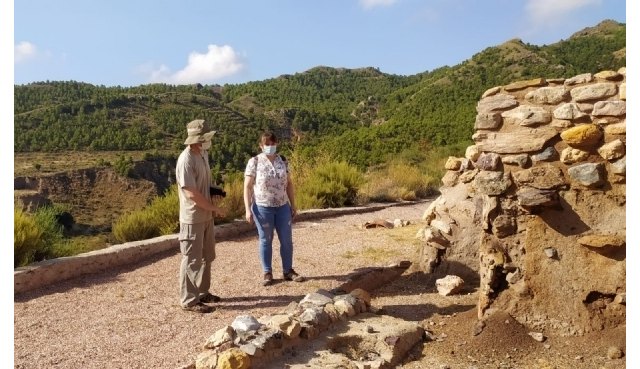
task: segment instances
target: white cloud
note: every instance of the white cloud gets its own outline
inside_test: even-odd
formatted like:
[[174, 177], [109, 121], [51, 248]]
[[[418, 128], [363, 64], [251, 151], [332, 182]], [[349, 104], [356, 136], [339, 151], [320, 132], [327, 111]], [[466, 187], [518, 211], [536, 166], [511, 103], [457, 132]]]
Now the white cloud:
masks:
[[359, 0], [360, 5], [365, 9], [369, 9], [380, 6], [390, 6], [397, 2], [399, 0]]
[[526, 9], [533, 22], [537, 24], [558, 19], [578, 9], [592, 5], [596, 5], [601, 3], [601, 0], [527, 0]]
[[149, 72], [151, 82], [161, 82], [175, 84], [205, 83], [210, 82], [234, 75], [243, 69], [244, 65], [239, 55], [234, 51], [232, 47], [227, 45], [221, 46], [213, 45], [209, 45], [207, 53], [202, 54], [197, 52], [193, 52], [189, 54], [187, 64], [184, 68], [174, 73], [165, 65], [154, 68]]
[[38, 53], [38, 51], [35, 45], [29, 42], [24, 41], [14, 46], [14, 64], [19, 64], [19, 63], [27, 61], [36, 57]]

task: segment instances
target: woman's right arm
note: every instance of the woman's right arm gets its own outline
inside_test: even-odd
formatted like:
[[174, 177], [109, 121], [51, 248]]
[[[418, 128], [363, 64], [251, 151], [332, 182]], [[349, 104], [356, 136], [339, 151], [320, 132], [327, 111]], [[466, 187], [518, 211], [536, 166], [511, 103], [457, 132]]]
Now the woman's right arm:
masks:
[[255, 177], [251, 176], [245, 175], [244, 185], [244, 189], [243, 193], [245, 208], [245, 218], [249, 224], [253, 222], [251, 210], [253, 195], [253, 189], [255, 181]]

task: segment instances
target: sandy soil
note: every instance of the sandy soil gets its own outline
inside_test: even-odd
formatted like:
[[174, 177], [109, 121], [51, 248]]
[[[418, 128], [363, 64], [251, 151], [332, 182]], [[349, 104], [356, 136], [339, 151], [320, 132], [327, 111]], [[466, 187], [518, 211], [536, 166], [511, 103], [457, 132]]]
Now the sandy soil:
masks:
[[[177, 283], [179, 254], [173, 251], [144, 262], [105, 273], [77, 279], [14, 296], [14, 368], [177, 368], [192, 362], [209, 336], [239, 315], [250, 314], [256, 317], [276, 312], [319, 288], [329, 289], [339, 286], [353, 270], [413, 259], [420, 243], [413, 237], [422, 224], [420, 217], [429, 203], [423, 203], [388, 208], [380, 211], [298, 223], [294, 227], [294, 268], [309, 279], [305, 283], [282, 282], [279, 254], [274, 250], [274, 277], [279, 280], [272, 286], [262, 287], [255, 235], [218, 243], [213, 273], [213, 292], [223, 297], [214, 313], [203, 315], [183, 311], [179, 308]], [[526, 329], [509, 317], [498, 312], [490, 318], [483, 332], [475, 337], [471, 333], [475, 320], [475, 291], [473, 285], [460, 295], [445, 297], [438, 295], [427, 275], [408, 271], [395, 281], [373, 292], [372, 304], [384, 308], [384, 313], [420, 323], [438, 339], [415, 348], [403, 366], [409, 368], [625, 368], [625, 358], [613, 360], [607, 358], [607, 348], [613, 345], [625, 348], [625, 327], [583, 337], [550, 337], [543, 344], [533, 340]], [[380, 228], [362, 229], [363, 224], [377, 219], [399, 219], [413, 221], [411, 226], [393, 229]]]

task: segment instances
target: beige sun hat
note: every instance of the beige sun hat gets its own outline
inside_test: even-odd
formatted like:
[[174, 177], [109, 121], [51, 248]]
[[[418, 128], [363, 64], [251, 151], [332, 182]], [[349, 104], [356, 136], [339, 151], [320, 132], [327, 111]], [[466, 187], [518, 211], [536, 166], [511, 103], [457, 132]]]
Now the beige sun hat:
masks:
[[203, 143], [211, 140], [216, 131], [209, 131], [208, 124], [204, 121], [206, 120], [199, 119], [191, 121], [187, 125], [187, 132], [188, 136], [184, 143], [186, 145], [201, 143]]

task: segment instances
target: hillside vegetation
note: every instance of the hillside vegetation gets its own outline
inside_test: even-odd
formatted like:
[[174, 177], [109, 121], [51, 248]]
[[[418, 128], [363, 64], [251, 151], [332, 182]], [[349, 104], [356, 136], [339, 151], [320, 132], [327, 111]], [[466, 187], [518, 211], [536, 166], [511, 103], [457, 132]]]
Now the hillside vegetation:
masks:
[[484, 50], [457, 66], [446, 66], [412, 76], [389, 75], [374, 68], [353, 69], [317, 67], [304, 72], [245, 84], [216, 86], [198, 84], [177, 86], [156, 84], [128, 88], [99, 86], [73, 81], [49, 81], [15, 86], [15, 152], [84, 150], [89, 151], [174, 149], [177, 153], [182, 144], [185, 123], [196, 118], [206, 118], [218, 132], [211, 151], [217, 170], [242, 169], [256, 149], [255, 140], [263, 129], [271, 129], [284, 139], [284, 152], [296, 149], [308, 157], [320, 151], [333, 153], [336, 160], [343, 160], [362, 168], [381, 163], [402, 152], [407, 156], [435, 147], [457, 145], [461, 147], [469, 142], [473, 126], [476, 102], [487, 88], [519, 80], [538, 77], [551, 78], [568, 77], [583, 73], [618, 68], [626, 64], [626, 26], [613, 21], [604, 21], [598, 25], [578, 32], [568, 39], [549, 45], [535, 46], [516, 39]]

